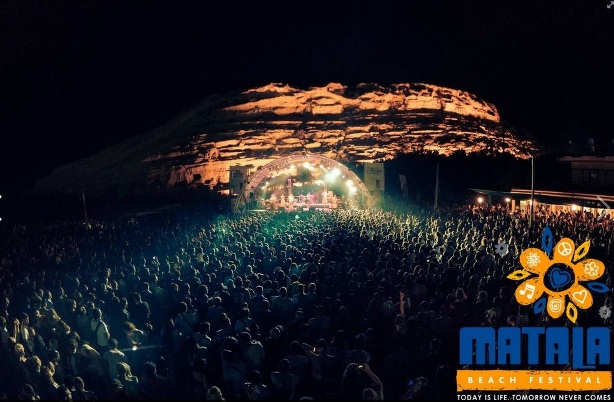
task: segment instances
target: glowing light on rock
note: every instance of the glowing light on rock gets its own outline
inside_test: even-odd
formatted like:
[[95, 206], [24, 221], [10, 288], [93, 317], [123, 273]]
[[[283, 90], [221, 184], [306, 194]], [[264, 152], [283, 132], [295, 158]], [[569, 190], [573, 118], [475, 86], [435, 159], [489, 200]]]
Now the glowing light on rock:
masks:
[[529, 140], [523, 139], [501, 123], [498, 110], [495, 106], [465, 91], [421, 83], [404, 83], [391, 85], [361, 84], [351, 88], [338, 83], [304, 89], [273, 83], [255, 89], [207, 98], [192, 110], [154, 131], [131, 139], [90, 157], [59, 168], [36, 184], [36, 191], [97, 194], [142, 192], [185, 185], [223, 191], [229, 183], [231, 165], [249, 166], [252, 172], [278, 159], [307, 152], [343, 162], [381, 162], [394, 159], [402, 155], [432, 151], [445, 156], [460, 152], [472, 153], [481, 152], [492, 155], [509, 154], [519, 158], [526, 158], [538, 148]]

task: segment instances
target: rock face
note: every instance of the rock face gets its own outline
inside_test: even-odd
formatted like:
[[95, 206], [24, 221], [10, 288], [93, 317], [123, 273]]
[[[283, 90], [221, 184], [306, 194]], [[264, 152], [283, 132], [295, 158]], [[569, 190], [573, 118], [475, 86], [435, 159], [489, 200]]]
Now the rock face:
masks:
[[161, 191], [178, 186], [206, 186], [214, 190], [227, 188], [230, 165], [252, 165], [255, 169], [277, 158], [301, 152], [317, 153], [343, 162], [386, 161], [403, 154], [431, 151], [447, 156], [457, 151], [489, 153], [493, 155], [507, 153], [525, 159], [535, 147], [530, 141], [521, 139], [508, 128], [502, 125], [496, 107], [465, 91], [418, 83], [390, 85], [362, 84], [350, 87], [335, 83], [303, 90], [286, 85], [272, 84], [242, 92], [208, 97], [193, 109], [150, 133], [132, 138], [93, 156], [59, 168], [36, 184], [35, 191], [43, 193], [76, 193], [84, 191], [92, 195], [121, 195]]

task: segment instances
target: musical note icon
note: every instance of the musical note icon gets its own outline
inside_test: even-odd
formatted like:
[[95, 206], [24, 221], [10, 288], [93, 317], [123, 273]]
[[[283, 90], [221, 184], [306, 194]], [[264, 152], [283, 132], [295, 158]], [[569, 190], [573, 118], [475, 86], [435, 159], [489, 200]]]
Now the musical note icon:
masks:
[[519, 290], [519, 294], [523, 296], [527, 295], [526, 296], [527, 299], [530, 300], [533, 298], [535, 290], [536, 289], [534, 285], [528, 284], [526, 284], [524, 288], [524, 289]]

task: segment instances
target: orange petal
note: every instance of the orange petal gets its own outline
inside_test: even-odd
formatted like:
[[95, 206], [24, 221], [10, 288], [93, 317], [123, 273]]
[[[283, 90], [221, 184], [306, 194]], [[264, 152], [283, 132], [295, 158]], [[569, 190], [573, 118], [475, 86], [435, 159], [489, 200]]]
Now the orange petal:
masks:
[[596, 259], [586, 259], [575, 264], [573, 268], [578, 281], [588, 281], [597, 279], [602, 276], [605, 270], [605, 265], [600, 261]]
[[574, 253], [575, 246], [573, 240], [566, 238], [562, 238], [556, 245], [554, 248], [554, 252], [553, 261], [570, 262]]
[[547, 310], [549, 315], [553, 318], [558, 318], [562, 315], [565, 310], [565, 303], [564, 296], [556, 295], [558, 296], [549, 296], [547, 304]]
[[540, 282], [538, 277], [532, 278], [525, 281], [518, 286], [515, 291], [515, 297], [518, 303], [522, 305], [529, 305], [533, 303], [540, 298], [544, 291], [543, 284]]
[[578, 312], [576, 306], [572, 303], [568, 303], [566, 313], [568, 319], [573, 323], [575, 323], [577, 319]]
[[569, 289], [568, 295], [571, 301], [578, 307], [582, 309], [587, 309], [592, 306], [593, 302], [592, 293], [591, 295], [590, 291], [583, 286], [578, 284], [576, 284]]
[[590, 248], [590, 240], [587, 240], [578, 247], [575, 252], [573, 260], [575, 262], [581, 260], [588, 252]]
[[548, 268], [550, 264], [550, 260], [546, 254], [540, 249], [536, 248], [528, 248], [522, 252], [519, 259], [521, 264], [524, 269], [530, 272], [538, 274], [544, 272]]
[[531, 273], [527, 271], [523, 270], [517, 270], [507, 275], [507, 279], [515, 280], [516, 281], [524, 279], [531, 275]]

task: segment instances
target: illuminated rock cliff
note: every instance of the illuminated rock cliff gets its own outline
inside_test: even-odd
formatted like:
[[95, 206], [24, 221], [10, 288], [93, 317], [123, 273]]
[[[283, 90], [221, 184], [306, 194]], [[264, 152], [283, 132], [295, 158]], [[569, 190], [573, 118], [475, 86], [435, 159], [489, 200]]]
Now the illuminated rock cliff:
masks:
[[529, 140], [519, 138], [511, 129], [502, 125], [496, 107], [465, 91], [418, 83], [389, 85], [363, 84], [353, 87], [332, 83], [322, 87], [314, 87], [304, 90], [281, 84], [272, 84], [238, 93], [210, 96], [193, 109], [150, 133], [132, 138], [90, 157], [59, 168], [36, 184], [35, 191], [68, 193], [85, 191], [91, 194], [123, 194], [166, 190], [178, 185], [205, 186], [217, 190], [225, 189], [231, 165], [252, 165], [256, 168], [280, 157], [301, 152], [317, 153], [344, 162], [391, 160], [400, 155], [421, 152], [436, 152], [445, 156], [461, 150], [467, 153], [482, 152], [493, 155], [507, 153], [519, 158], [526, 158], [535, 147]]

